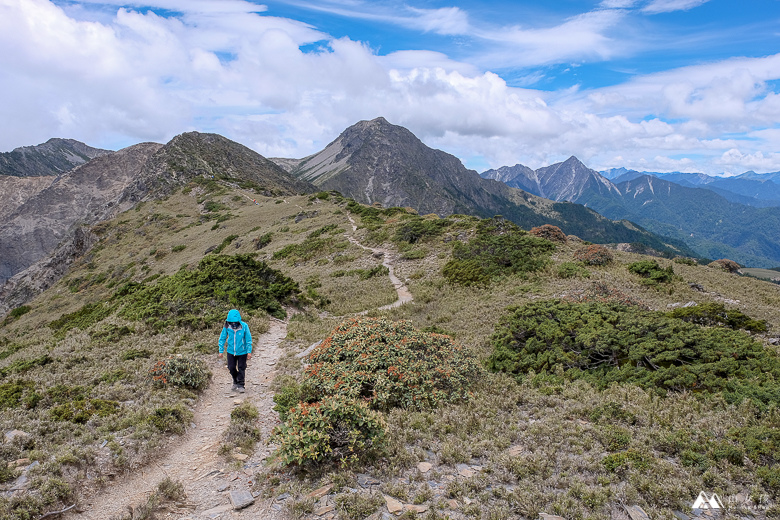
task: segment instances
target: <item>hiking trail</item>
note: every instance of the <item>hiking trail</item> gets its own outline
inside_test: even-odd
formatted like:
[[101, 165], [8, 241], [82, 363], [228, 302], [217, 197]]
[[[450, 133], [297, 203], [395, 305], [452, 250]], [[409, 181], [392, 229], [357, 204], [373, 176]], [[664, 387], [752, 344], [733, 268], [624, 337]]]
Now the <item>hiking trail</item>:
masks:
[[[161, 516], [178, 520], [245, 520], [261, 518], [273, 520], [285, 517], [282, 507], [272, 499], [265, 500], [258, 496], [253, 504], [243, 509], [235, 510], [230, 500], [230, 492], [252, 491], [255, 475], [272, 452], [268, 442], [271, 431], [279, 423], [277, 413], [273, 411], [273, 392], [269, 386], [276, 374], [275, 366], [283, 352], [280, 346], [287, 334], [287, 322], [271, 318], [269, 330], [255, 341], [252, 359], [248, 362], [246, 394], [231, 391], [232, 380], [223, 360], [211, 355], [208, 362], [213, 374], [212, 382], [197, 400], [191, 425], [183, 435], [170, 438], [155, 461], [118, 477], [101, 489], [93, 489], [79, 499], [75, 507], [58, 517], [67, 520], [105, 520], [129, 514], [133, 508], [143, 504], [165, 478], [182, 483], [187, 497], [185, 503], [172, 505], [161, 511]], [[230, 423], [230, 414], [233, 408], [245, 400], [255, 405], [259, 412], [258, 424], [262, 440], [258, 442], [254, 453], [243, 462], [240, 470], [229, 459], [218, 453], [225, 432]], [[387, 249], [366, 247], [347, 233], [349, 241], [373, 254], [377, 258], [382, 257], [383, 265], [388, 268], [390, 279], [398, 295], [398, 301], [379, 309], [389, 309], [412, 301], [413, 297], [404, 283], [394, 275], [395, 255]], [[354, 232], [357, 227], [352, 217], [348, 216]]]

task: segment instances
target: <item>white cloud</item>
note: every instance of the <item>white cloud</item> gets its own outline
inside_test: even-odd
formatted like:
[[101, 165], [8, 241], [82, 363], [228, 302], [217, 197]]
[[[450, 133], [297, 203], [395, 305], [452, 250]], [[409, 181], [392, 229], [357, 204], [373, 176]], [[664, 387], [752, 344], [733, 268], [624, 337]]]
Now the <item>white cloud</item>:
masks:
[[[521, 162], [536, 168], [575, 155], [594, 168], [621, 166], [658, 171], [675, 170], [717, 172], [725, 168], [775, 168], [776, 156], [766, 150], [780, 150], [780, 98], [767, 83], [780, 78], [780, 55], [757, 58], [739, 58], [640, 76], [617, 86], [549, 92], [511, 87], [497, 74], [438, 52], [411, 49], [381, 56], [367, 44], [346, 38], [335, 39], [302, 22], [270, 16], [259, 6], [238, 0], [225, 2], [156, 0], [153, 5], [182, 13], [169, 17], [119, 6], [111, 18], [78, 16], [45, 0], [0, 0], [0, 119], [11, 123], [0, 126], [0, 150], [41, 142], [53, 136], [72, 137], [99, 146], [148, 140], [165, 141], [177, 133], [192, 129], [217, 132], [248, 145], [267, 156], [301, 157], [318, 151], [348, 126], [359, 120], [382, 116], [411, 130], [428, 144], [474, 162], [494, 167]], [[495, 40], [494, 63], [505, 63], [512, 51], [522, 55], [511, 59], [537, 65], [562, 59], [606, 59], [620, 51], [606, 33], [619, 26], [626, 13], [608, 9], [574, 17], [549, 28], [511, 28], [478, 35]], [[438, 10], [415, 14], [421, 30], [458, 32], [469, 22], [463, 11]], [[612, 7], [628, 7], [629, 2], [611, 1]]]
[[710, 0], [653, 0], [641, 10], [649, 14], [654, 14], [677, 11], [680, 10], [688, 10], [707, 3]]
[[761, 172], [776, 171], [780, 171], [780, 153], [765, 153], [761, 151], [750, 153], [744, 153], [736, 148], [732, 148], [723, 153], [721, 157], [715, 160], [715, 164], [721, 165], [725, 168], [727, 173], [739, 174], [748, 170], [752, 170]]

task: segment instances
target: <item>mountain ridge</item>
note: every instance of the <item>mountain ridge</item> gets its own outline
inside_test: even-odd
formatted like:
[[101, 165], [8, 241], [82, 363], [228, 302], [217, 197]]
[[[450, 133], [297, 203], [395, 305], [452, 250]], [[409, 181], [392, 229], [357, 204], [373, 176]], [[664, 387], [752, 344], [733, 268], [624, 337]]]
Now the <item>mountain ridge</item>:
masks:
[[0, 175], [6, 175], [23, 177], [30, 176], [55, 176], [66, 172], [97, 157], [112, 153], [108, 150], [94, 148], [74, 139], [52, 138], [39, 145], [19, 147], [9, 152], [0, 152]]
[[488, 217], [501, 215], [527, 229], [544, 224], [552, 224], [562, 228], [567, 233], [579, 236], [586, 240], [605, 243], [640, 242], [657, 249], [681, 248], [692, 254], [681, 242], [658, 237], [633, 224], [612, 221], [585, 207], [549, 200], [525, 190], [517, 189], [495, 180], [482, 178], [478, 173], [465, 167], [455, 156], [428, 147], [406, 128], [392, 124], [382, 117], [367, 121], [361, 121], [349, 127], [321, 151], [299, 160], [275, 159], [297, 177], [309, 181], [322, 190], [334, 190], [361, 203], [412, 207], [421, 214], [432, 213], [442, 216], [459, 213]]

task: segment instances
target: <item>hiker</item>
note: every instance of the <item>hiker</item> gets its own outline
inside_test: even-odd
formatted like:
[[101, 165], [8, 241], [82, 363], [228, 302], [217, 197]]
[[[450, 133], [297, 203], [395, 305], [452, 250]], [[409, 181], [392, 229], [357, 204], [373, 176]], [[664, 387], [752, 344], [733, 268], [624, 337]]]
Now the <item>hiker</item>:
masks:
[[245, 374], [247, 362], [252, 357], [252, 338], [248, 325], [241, 320], [241, 316], [238, 310], [233, 309], [228, 312], [227, 318], [219, 338], [219, 358], [222, 358], [223, 352], [227, 351], [227, 365], [233, 380], [232, 390], [236, 390], [241, 393], [245, 393]]

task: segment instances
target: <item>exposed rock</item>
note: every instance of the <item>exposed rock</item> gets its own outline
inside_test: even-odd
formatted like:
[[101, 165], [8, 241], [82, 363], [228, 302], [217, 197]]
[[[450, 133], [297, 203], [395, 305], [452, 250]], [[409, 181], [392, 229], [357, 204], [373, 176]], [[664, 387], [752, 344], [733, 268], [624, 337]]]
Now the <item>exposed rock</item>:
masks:
[[332, 484], [330, 484], [319, 488], [305, 495], [309, 498], [320, 498], [330, 493], [331, 489], [335, 486]]
[[234, 510], [239, 510], [247, 507], [255, 502], [255, 498], [250, 492], [245, 490], [239, 491], [231, 491], [229, 495], [230, 500], [232, 506]]
[[372, 486], [377, 486], [381, 484], [380, 481], [368, 475], [364, 474], [357, 474], [358, 485], [363, 488], [368, 488]]
[[417, 464], [418, 471], [419, 470], [422, 474], [426, 473], [432, 469], [432, 464], [427, 462], [421, 462]]
[[641, 507], [637, 505], [631, 506], [624, 506], [631, 520], [650, 520], [650, 518], [647, 514]]
[[387, 495], [383, 495], [388, 511], [392, 514], [400, 512], [404, 510], [404, 504], [398, 500], [394, 498]]
[[544, 513], [539, 513], [539, 516], [540, 520], [565, 520], [565, 518], [560, 516], [552, 515]]
[[30, 437], [29, 433], [16, 429], [4, 433], [5, 442], [8, 443], [12, 442], [18, 438], [22, 439], [26, 439]]

